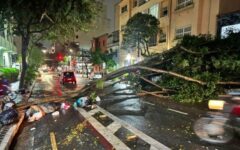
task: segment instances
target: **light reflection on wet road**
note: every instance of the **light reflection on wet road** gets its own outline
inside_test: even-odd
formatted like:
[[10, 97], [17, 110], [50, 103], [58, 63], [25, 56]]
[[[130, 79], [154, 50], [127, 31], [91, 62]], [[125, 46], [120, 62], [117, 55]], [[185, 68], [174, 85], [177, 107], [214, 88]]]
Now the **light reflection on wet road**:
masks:
[[[110, 95], [105, 97], [106, 101], [103, 102], [102, 105], [105, 109], [119, 117], [121, 119], [127, 122], [150, 136], [169, 147], [173, 149], [178, 149], [201, 150], [214, 150], [227, 149], [236, 150], [240, 149], [240, 140], [238, 139], [234, 140], [232, 144], [218, 145], [213, 145], [200, 141], [196, 136], [192, 129], [194, 121], [196, 120], [202, 111], [195, 110], [188, 110], [190, 114], [170, 108], [177, 104], [168, 104], [165, 99], [159, 101], [165, 101], [164, 105], [158, 103], [150, 102], [148, 101], [156, 98], [154, 97], [136, 98], [124, 100], [123, 101], [124, 97], [131, 97], [135, 95]], [[112, 89], [105, 89], [108, 94], [111, 91], [118, 89], [122, 89], [125, 85], [118, 84]], [[112, 102], [113, 99], [116, 100], [116, 103]], [[109, 106], [108, 102], [111, 103]], [[177, 106], [180, 108], [182, 106]], [[184, 108], [182, 110], [186, 109], [188, 108]], [[124, 92], [126, 93], [126, 91], [121, 91]]]

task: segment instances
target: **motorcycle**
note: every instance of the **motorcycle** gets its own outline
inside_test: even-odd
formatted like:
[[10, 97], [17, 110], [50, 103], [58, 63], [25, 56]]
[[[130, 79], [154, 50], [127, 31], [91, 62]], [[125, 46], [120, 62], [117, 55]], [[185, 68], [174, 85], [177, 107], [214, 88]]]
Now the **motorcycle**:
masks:
[[227, 95], [229, 96], [222, 97], [218, 100], [209, 100], [208, 105], [209, 109], [213, 111], [209, 112], [204, 116], [199, 119], [194, 123], [194, 127], [193, 127], [196, 134], [201, 140], [214, 144], [222, 144], [230, 142], [234, 137], [236, 133], [240, 135], [240, 96], [232, 95]]

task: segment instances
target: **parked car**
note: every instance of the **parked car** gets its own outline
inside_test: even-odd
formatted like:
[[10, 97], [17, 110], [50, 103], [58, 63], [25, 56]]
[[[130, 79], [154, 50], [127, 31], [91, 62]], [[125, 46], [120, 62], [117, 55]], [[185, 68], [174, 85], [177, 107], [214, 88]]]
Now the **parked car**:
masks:
[[60, 82], [63, 84], [67, 83], [71, 83], [76, 84], [76, 79], [75, 75], [73, 71], [64, 71], [66, 72], [62, 72], [60, 76]]

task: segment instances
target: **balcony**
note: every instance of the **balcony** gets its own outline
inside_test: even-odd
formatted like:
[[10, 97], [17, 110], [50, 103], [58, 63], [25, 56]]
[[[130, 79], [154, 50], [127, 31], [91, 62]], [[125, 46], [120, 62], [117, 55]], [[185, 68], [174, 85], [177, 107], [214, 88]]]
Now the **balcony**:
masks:
[[176, 10], [176, 11], [181, 9], [188, 8], [192, 7], [194, 3], [193, 2], [192, 0], [188, 1], [187, 1], [180, 3], [178, 3], [175, 10]]

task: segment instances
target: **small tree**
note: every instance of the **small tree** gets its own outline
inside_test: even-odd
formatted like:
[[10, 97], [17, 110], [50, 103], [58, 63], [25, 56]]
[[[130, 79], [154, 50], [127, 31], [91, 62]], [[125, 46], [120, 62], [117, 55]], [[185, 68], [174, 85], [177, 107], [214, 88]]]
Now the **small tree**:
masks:
[[108, 72], [109, 70], [109, 72], [113, 70], [114, 66], [116, 66], [116, 62], [113, 60], [113, 56], [111, 54], [101, 53], [101, 51], [98, 47], [94, 52], [91, 53], [91, 60], [94, 65], [100, 65], [104, 63], [106, 64], [106, 68]]
[[150, 55], [149, 48], [149, 44], [150, 38], [156, 35], [159, 31], [159, 27], [158, 27], [160, 23], [158, 20], [158, 19], [151, 15], [147, 14], [138, 13], [133, 16], [133, 17], [129, 19], [126, 25], [126, 28], [124, 29], [123, 42], [124, 47], [127, 48], [137, 47], [138, 52], [138, 56], [140, 56], [140, 52], [143, 55], [148, 56]]
[[38, 41], [43, 38], [54, 39], [66, 39], [69, 37], [74, 35], [73, 33], [77, 30], [85, 30], [95, 17], [98, 11], [100, 4], [97, 0], [40, 0], [10, 0], [6, 1], [0, 1], [0, 21], [6, 24], [10, 24], [14, 33], [22, 38], [22, 46], [21, 50], [22, 62], [22, 68], [20, 82], [20, 88], [24, 88], [24, 80], [28, 65], [26, 60], [28, 52], [30, 42]]

